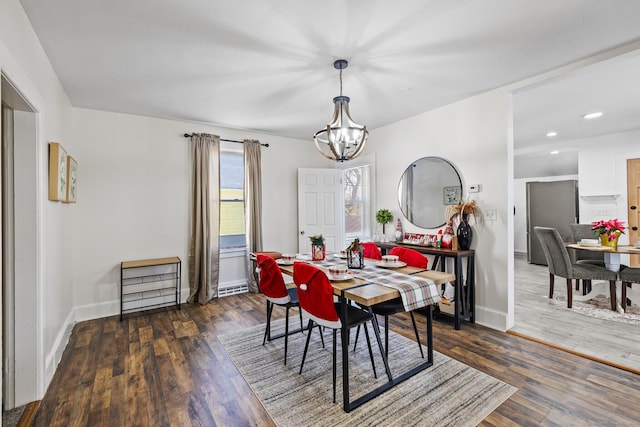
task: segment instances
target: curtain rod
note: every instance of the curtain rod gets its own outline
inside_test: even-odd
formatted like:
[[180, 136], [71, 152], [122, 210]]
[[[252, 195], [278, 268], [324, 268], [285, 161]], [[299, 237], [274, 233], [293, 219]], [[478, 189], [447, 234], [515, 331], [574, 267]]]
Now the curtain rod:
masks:
[[[240, 143], [242, 144], [245, 142], [243, 141], [233, 140], [220, 138], [221, 141], [236, 143]], [[269, 144], [267, 143], [259, 143], [260, 145], [265, 147], [269, 147]], [[186, 133], [184, 135], [185, 138], [188, 138], [192, 136], [192, 134]]]

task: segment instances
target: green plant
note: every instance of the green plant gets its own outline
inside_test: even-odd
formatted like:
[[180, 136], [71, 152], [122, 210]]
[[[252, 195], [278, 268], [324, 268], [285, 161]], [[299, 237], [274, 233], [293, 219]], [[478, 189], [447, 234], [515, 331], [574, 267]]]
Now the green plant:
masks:
[[383, 229], [383, 235], [385, 232], [385, 225], [389, 223], [393, 220], [393, 216], [391, 212], [389, 210], [385, 209], [381, 209], [376, 212], [376, 221], [382, 225]]
[[355, 238], [349, 246], [347, 247], [347, 251], [358, 251], [363, 248], [358, 238]]
[[314, 245], [320, 246], [324, 244], [324, 238], [321, 234], [319, 235], [311, 235], [309, 238], [313, 246]]

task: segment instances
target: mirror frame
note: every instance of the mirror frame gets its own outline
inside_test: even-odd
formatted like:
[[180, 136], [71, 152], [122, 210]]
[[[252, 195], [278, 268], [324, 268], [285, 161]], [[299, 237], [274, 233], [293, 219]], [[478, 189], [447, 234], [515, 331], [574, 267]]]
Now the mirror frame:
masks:
[[[457, 202], [459, 203], [463, 196], [463, 191], [462, 180], [459, 172], [452, 162], [440, 157], [434, 156], [425, 156], [414, 161], [407, 167], [401, 176], [398, 186], [398, 203], [400, 210], [407, 221], [418, 227], [426, 229], [435, 229], [441, 227], [446, 224], [445, 211], [447, 205], [444, 200], [446, 188], [459, 187]], [[424, 218], [416, 218], [415, 213], [407, 212], [407, 205], [411, 206], [415, 206], [413, 195], [415, 188], [410, 192], [405, 187], [405, 183], [408, 178], [410, 171], [419, 166], [420, 161], [425, 161], [430, 163], [436, 161], [444, 167], [448, 166], [453, 173], [447, 169], [449, 185], [443, 186], [442, 181], [435, 183], [439, 186], [437, 191], [432, 191], [427, 202], [426, 207], [430, 207]], [[428, 220], [429, 215], [435, 215], [438, 209], [440, 212], [439, 220]], [[452, 195], [455, 195], [455, 190], [452, 190]], [[426, 206], [420, 207], [419, 205], [418, 209], [422, 209]]]

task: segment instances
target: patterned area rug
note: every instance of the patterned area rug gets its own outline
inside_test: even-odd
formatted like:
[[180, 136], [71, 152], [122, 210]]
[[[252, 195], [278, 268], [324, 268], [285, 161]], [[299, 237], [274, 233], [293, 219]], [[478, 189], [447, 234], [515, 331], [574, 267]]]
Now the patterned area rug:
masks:
[[[475, 426], [513, 394], [516, 388], [434, 351], [434, 365], [349, 413], [342, 410], [341, 362], [340, 344], [338, 350], [337, 404], [332, 404], [332, 335], [328, 330], [324, 332], [326, 348], [322, 348], [318, 331], [314, 330], [302, 375], [298, 375], [306, 334], [299, 333], [291, 336], [289, 341], [287, 366], [283, 364], [283, 338], [262, 345], [264, 324], [241, 332], [225, 335], [218, 338], [232, 360], [277, 425], [298, 427], [323, 425], [348, 426], [408, 426], [412, 425], [447, 426]], [[350, 351], [350, 383], [352, 400], [387, 380], [377, 345], [373, 344], [378, 380], [374, 379], [366, 343], [361, 335], [356, 352]], [[416, 343], [390, 331], [389, 359], [392, 373], [397, 373], [422, 362]], [[280, 321], [274, 323], [274, 332], [282, 331], [284, 322]]]
[[[590, 300], [582, 302], [573, 300], [572, 309], [568, 309], [580, 314], [596, 318], [634, 325], [640, 325], [640, 308], [635, 300], [631, 305], [627, 305], [625, 312], [611, 310], [609, 296], [602, 294]], [[549, 300], [551, 304], [557, 305], [566, 308], [566, 296], [556, 294], [552, 300]], [[581, 295], [579, 293], [575, 293], [573, 297]]]

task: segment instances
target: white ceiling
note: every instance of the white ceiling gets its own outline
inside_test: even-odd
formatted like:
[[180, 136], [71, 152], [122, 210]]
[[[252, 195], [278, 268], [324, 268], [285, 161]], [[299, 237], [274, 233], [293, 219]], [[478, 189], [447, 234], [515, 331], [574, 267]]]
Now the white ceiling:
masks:
[[[344, 72], [344, 94], [350, 96], [352, 118], [372, 129], [494, 88], [524, 79], [640, 39], [640, 0], [407, 0], [400, 2], [365, 0], [298, 1], [294, 0], [186, 0], [60, 0], [56, 1], [20, 0], [73, 105], [79, 107], [214, 124], [310, 140], [314, 132], [327, 124], [332, 114], [332, 99], [339, 91], [338, 73], [332, 66], [334, 59], [347, 58], [351, 64]], [[579, 137], [578, 131], [566, 124], [579, 112], [604, 107], [608, 118], [621, 111], [629, 92], [634, 95], [633, 111], [625, 110], [625, 119], [640, 117], [637, 79], [623, 71], [599, 83], [600, 90], [584, 80], [603, 72], [606, 66], [583, 73], [582, 80], [565, 86], [560, 79], [537, 93], [533, 90], [516, 95], [516, 148], [549, 143], [539, 135], [553, 126], [563, 137]], [[585, 97], [586, 92], [597, 93], [604, 104]], [[637, 56], [631, 65], [640, 76]]]

